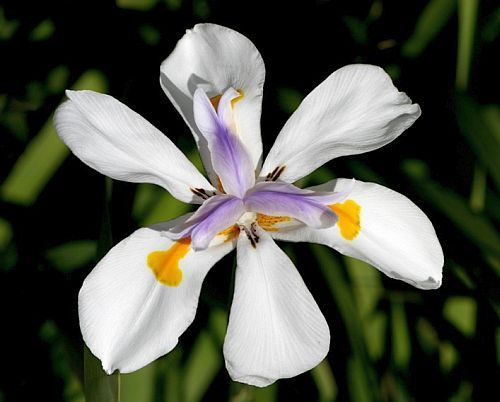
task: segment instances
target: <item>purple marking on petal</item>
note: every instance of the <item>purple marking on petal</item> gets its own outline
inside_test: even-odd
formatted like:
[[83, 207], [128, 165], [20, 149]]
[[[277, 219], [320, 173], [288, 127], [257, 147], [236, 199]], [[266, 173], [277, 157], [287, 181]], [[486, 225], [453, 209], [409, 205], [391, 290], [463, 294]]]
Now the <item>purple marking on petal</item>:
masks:
[[242, 200], [236, 197], [229, 195], [216, 195], [205, 201], [201, 206], [186, 222], [167, 231], [165, 235], [171, 239], [175, 240], [186, 237], [191, 237], [191, 247], [195, 250], [202, 250], [207, 248], [211, 240], [221, 231], [236, 223], [239, 217], [245, 212]]
[[231, 100], [240, 95], [238, 92], [231, 88], [226, 91], [220, 99], [217, 114], [209, 99], [202, 89], [198, 88], [195, 93], [193, 98], [194, 110], [194, 116], [197, 126], [207, 142], [208, 147], [210, 151], [212, 164], [221, 181], [225, 191], [229, 194], [242, 198], [247, 190], [255, 184], [255, 175], [251, 159], [240, 140], [230, 129], [232, 118]]
[[247, 210], [273, 216], [288, 216], [297, 219], [314, 228], [324, 228], [333, 226], [337, 221], [337, 216], [327, 205], [338, 202], [347, 195], [342, 194], [320, 192], [320, 194], [310, 190], [304, 190], [287, 183], [263, 182], [255, 185], [246, 195], [244, 199], [244, 203]]

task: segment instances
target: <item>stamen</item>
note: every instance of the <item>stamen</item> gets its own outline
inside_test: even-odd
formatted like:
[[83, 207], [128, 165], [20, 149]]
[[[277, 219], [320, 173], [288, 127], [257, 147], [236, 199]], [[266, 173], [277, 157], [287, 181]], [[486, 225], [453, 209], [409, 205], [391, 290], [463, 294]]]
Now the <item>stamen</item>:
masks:
[[250, 229], [246, 226], [242, 226], [247, 236], [253, 248], [256, 249], [257, 244], [261, 238], [257, 235], [256, 230], [256, 222], [254, 222], [250, 225]]
[[276, 181], [280, 176], [282, 174], [286, 167], [286, 165], [281, 165], [283, 166], [277, 166], [272, 172], [268, 173], [266, 177], [266, 181]]
[[215, 195], [215, 192], [208, 192], [202, 188], [190, 188], [191, 192], [201, 198], [205, 200]]

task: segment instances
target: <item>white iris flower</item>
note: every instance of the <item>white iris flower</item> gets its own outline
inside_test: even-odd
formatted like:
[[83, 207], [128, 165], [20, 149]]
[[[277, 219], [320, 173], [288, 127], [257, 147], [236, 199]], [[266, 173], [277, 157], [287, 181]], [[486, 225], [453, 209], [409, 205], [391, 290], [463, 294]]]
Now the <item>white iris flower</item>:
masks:
[[210, 180], [206, 179], [170, 140], [146, 120], [112, 97], [90, 91], [67, 91], [68, 100], [58, 108], [54, 121], [59, 135], [77, 157], [92, 168], [114, 179], [158, 184], [184, 203], [201, 204], [196, 212], [135, 232], [111, 249], [85, 280], [79, 295], [80, 324], [84, 340], [108, 373], [134, 371], [172, 350], [194, 318], [202, 283], [211, 266], [236, 247], [237, 259], [234, 295], [223, 350], [227, 369], [234, 380], [263, 387], [279, 379], [295, 376], [316, 366], [329, 351], [330, 335], [327, 322], [292, 262], [273, 240], [326, 244], [342, 253], [368, 262], [392, 278], [400, 279], [422, 289], [434, 289], [441, 285], [443, 254], [432, 225], [424, 213], [406, 197], [383, 186], [340, 178], [306, 190], [291, 184], [334, 158], [371, 151], [393, 141], [419, 117], [421, 108], [395, 87], [383, 69], [369, 65], [349, 65], [334, 72], [307, 96], [284, 126], [263, 164], [260, 131], [261, 105], [265, 71], [261, 55], [246, 37], [221, 25], [201, 24], [188, 31], [161, 66], [161, 86], [193, 132]]

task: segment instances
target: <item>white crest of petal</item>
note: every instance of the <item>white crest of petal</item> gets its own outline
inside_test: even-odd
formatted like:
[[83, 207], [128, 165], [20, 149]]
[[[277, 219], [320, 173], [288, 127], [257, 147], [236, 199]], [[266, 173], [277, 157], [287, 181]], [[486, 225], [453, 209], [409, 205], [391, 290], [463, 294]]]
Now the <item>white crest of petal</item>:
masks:
[[261, 387], [269, 385], [278, 379], [292, 377], [311, 369], [324, 359], [329, 349], [330, 333], [325, 319], [298, 272], [291, 261], [266, 232], [258, 230], [259, 241], [254, 249], [243, 231], [239, 238], [237, 248], [237, 265], [234, 296], [231, 308], [229, 322], [223, 350], [228, 371], [233, 380]]
[[167, 95], [191, 129], [199, 148], [203, 161], [211, 179], [215, 184], [216, 176], [211, 166], [209, 151], [194, 122], [193, 109], [193, 95], [199, 86], [211, 97], [221, 95], [230, 87], [242, 92], [243, 97], [234, 103], [234, 117], [237, 134], [250, 154], [255, 170], [260, 167], [262, 152], [262, 144], [260, 134], [260, 122], [263, 86], [265, 78], [265, 68], [261, 55], [250, 40], [234, 30], [214, 24], [198, 24], [184, 35], [168, 58], [162, 63], [160, 79], [161, 85]]
[[146, 182], [160, 185], [181, 201], [199, 203], [203, 201], [192, 193], [191, 188], [200, 188], [211, 191], [215, 190], [186, 157], [167, 137], [141, 116], [111, 96], [85, 90], [83, 91], [67, 91], [68, 100], [57, 109], [54, 120], [57, 133], [76, 156], [90, 167], [114, 179], [132, 182]]
[[[273, 233], [273, 237], [283, 240], [313, 242], [327, 245], [334, 248], [343, 254], [362, 260], [374, 266], [390, 277], [401, 280], [421, 289], [435, 289], [441, 285], [444, 260], [442, 249], [431, 222], [425, 214], [411, 201], [406, 197], [381, 185], [356, 181], [348, 199], [352, 200], [360, 206], [360, 232], [353, 240], [346, 240], [340, 233], [339, 224], [332, 228], [317, 230], [303, 226], [297, 229]], [[309, 189], [316, 191], [341, 191], [352, 181], [347, 179], [338, 179]]]
[[177, 220], [166, 224], [155, 225], [155, 229], [145, 228], [138, 230], [112, 248], [87, 277], [79, 293], [79, 307], [80, 325], [84, 340], [94, 355], [101, 359], [104, 371], [111, 373], [117, 369], [124, 373], [135, 371], [173, 349], [177, 343], [179, 337], [193, 321], [196, 311], [202, 282], [210, 268], [220, 259], [234, 248], [234, 242], [221, 242], [217, 245], [200, 252], [189, 251], [179, 262], [179, 266], [182, 271], [182, 282], [177, 286], [168, 286], [160, 283], [147, 263], [147, 257], [150, 252], [167, 250], [174, 242], [162, 235], [161, 230], [165, 230], [175, 223], [181, 223]]
[[279, 179], [289, 182], [293, 182], [305, 176], [330, 160], [338, 157], [367, 152], [381, 147], [392, 141], [411, 125], [421, 114], [418, 104], [413, 104], [407, 95], [398, 91], [387, 74], [379, 67], [361, 64], [344, 66], [333, 73], [307, 96], [285, 124], [264, 163], [261, 173], [262, 178], [278, 167], [286, 166]]

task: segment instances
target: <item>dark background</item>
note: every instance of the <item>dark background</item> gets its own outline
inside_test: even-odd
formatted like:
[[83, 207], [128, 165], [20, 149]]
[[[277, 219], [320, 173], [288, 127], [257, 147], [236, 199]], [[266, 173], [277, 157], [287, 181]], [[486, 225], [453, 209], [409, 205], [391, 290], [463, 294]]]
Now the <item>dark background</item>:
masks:
[[260, 390], [231, 382], [223, 366], [221, 348], [230, 297], [233, 256], [227, 257], [210, 273], [205, 282], [196, 319], [173, 352], [137, 373], [121, 376], [121, 401], [328, 401], [489, 401], [498, 391], [500, 344], [499, 309], [500, 237], [497, 230], [500, 219], [500, 131], [498, 41], [500, 13], [495, 1], [447, 0], [404, 1], [388, 0], [264, 2], [156, 0], [68, 1], [17, 1], [4, 1], [0, 6], [0, 257], [1, 354], [0, 401], [83, 401], [83, 343], [78, 329], [77, 296], [80, 285], [101, 254], [140, 226], [171, 218], [185, 211], [185, 207], [153, 186], [109, 181], [74, 158], [59, 142], [49, 121], [68, 87], [89, 88], [112, 94], [164, 131], [181, 149], [194, 156], [194, 146], [189, 131], [159, 86], [159, 67], [186, 30], [199, 22], [214, 22], [237, 30], [253, 41], [262, 54], [267, 69], [261, 131], [267, 151], [280, 129], [303, 97], [337, 68], [354, 62], [381, 65], [392, 77], [396, 85], [422, 107], [422, 117], [396, 141], [373, 153], [334, 160], [301, 183], [316, 183], [339, 176], [378, 182], [409, 196], [430, 216], [442, 244], [446, 258], [442, 288], [425, 292], [382, 276], [374, 269], [319, 246], [283, 245], [298, 267], [331, 326], [332, 342], [329, 358], [313, 371]]

